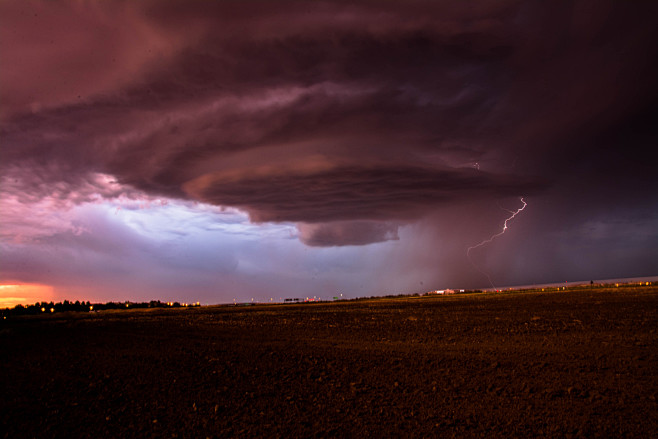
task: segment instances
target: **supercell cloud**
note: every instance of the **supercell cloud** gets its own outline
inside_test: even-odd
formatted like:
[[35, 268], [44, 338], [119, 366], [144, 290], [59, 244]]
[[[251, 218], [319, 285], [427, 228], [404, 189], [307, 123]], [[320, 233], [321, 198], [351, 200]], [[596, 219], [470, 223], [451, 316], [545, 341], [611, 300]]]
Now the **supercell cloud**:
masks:
[[[176, 223], [195, 268], [175, 256], [167, 262], [210, 296], [216, 281], [225, 289], [258, 290], [265, 284], [284, 290], [294, 283], [311, 289], [356, 288], [376, 295], [379, 285], [360, 286], [376, 271], [395, 265], [427, 282], [487, 286], [464, 258], [464, 249], [495, 231], [520, 195], [529, 199], [527, 218], [505, 248], [491, 248], [478, 262], [505, 283], [561, 280], [565, 275], [579, 278], [656, 275], [657, 207], [654, 161], [658, 66], [657, 7], [651, 2], [576, 1], [543, 3], [526, 1], [284, 2], [183, 2], [179, 1], [111, 2], [77, 2], [11, 1], [0, 4], [0, 51], [3, 57], [0, 93], [1, 195], [6, 214], [1, 231], [4, 258], [14, 262], [0, 273], [7, 280], [63, 284], [61, 279], [44, 274], [48, 253], [95, 251], [101, 266], [117, 250], [106, 242], [80, 241], [81, 235], [113, 234], [145, 274], [138, 275], [116, 261], [127, 279], [140, 279], [141, 288], [155, 290], [164, 265], [156, 254], [174, 235], [129, 238], [131, 228], [116, 213], [103, 219], [90, 207], [172, 203], [187, 214], [197, 209], [203, 221], [225, 224], [227, 208], [248, 234], [223, 227], [217, 242], [230, 241], [230, 251], [212, 251], [195, 241], [201, 230]], [[271, 245], [281, 262], [310, 256], [316, 262], [292, 272], [264, 261], [264, 247]], [[70, 276], [109, 286], [113, 278], [100, 268], [73, 270]], [[367, 253], [372, 261], [353, 272], [337, 262], [348, 254], [358, 259]], [[19, 217], [42, 218], [44, 231], [20, 222]], [[416, 288], [420, 281], [406, 279], [395, 288]], [[150, 222], [165, 211], [161, 207], [151, 209]], [[580, 270], [568, 260], [588, 261]], [[618, 255], [600, 256], [603, 248]]]

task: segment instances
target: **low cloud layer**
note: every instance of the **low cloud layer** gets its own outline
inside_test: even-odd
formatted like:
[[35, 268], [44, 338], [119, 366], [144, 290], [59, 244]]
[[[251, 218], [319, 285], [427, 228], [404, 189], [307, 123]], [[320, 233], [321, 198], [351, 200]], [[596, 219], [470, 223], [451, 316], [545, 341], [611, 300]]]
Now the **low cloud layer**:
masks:
[[281, 166], [236, 170], [205, 175], [186, 183], [184, 190], [194, 198], [212, 204], [236, 206], [250, 213], [252, 220], [259, 222], [282, 222], [289, 221], [314, 223], [347, 220], [398, 219], [414, 219], [443, 204], [488, 197], [498, 198], [536, 192], [542, 186], [535, 181], [514, 176], [498, 176], [468, 168], [460, 169], [453, 168], [449, 169], [387, 165], [371, 166], [361, 164], [339, 166], [323, 165], [291, 169]]
[[361, 245], [399, 239], [398, 231], [399, 225], [394, 223], [379, 222], [373, 221], [340, 221], [336, 222], [319, 224], [309, 224], [303, 223], [299, 225], [300, 239], [304, 244], [311, 246], [324, 247], [338, 245]]

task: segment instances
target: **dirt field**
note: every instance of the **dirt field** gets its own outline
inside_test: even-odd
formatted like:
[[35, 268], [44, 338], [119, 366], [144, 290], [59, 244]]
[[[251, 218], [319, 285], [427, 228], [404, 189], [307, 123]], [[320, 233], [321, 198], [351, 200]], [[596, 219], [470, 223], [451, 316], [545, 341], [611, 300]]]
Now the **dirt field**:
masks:
[[404, 437], [572, 437], [658, 437], [658, 287], [543, 293], [510, 293], [314, 304], [129, 311], [89, 314], [77, 313], [10, 319], [1, 322], [0, 343], [2, 358], [0, 422], [6, 437]]

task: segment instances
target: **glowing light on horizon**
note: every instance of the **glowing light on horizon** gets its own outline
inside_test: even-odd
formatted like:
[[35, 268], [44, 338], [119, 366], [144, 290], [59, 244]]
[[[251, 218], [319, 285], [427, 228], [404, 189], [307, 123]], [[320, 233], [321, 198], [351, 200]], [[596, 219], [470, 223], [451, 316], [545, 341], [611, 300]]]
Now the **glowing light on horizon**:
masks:
[[53, 300], [54, 292], [53, 286], [38, 284], [6, 284], [4, 285], [0, 285], [0, 308], [12, 308], [18, 305], [29, 305], [38, 302], [49, 302]]
[[500, 232], [493, 235], [489, 238], [484, 240], [477, 244], [473, 246], [468, 247], [467, 252], [467, 257], [475, 269], [486, 277], [493, 288], [496, 288], [492, 281], [490, 276], [476, 265], [472, 260], [470, 256], [471, 250], [481, 247], [491, 242], [498, 237], [502, 236], [508, 228], [508, 222], [515, 218], [520, 212], [524, 210], [527, 204], [523, 198], [524, 197], [520, 197], [520, 200], [524, 205], [515, 211], [513, 211], [506, 209], [512, 215], [504, 221], [503, 229]]

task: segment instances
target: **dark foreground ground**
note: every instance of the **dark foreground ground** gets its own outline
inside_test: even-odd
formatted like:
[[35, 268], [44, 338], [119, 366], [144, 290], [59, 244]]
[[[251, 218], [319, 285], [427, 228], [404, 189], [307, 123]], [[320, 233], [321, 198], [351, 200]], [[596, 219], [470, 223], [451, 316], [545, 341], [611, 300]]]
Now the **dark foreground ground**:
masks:
[[656, 287], [549, 293], [514, 293], [318, 304], [110, 312], [94, 314], [64, 314], [4, 320], [0, 329], [0, 346], [2, 358], [0, 421], [5, 437], [403, 437], [571, 437], [658, 437], [658, 291]]

